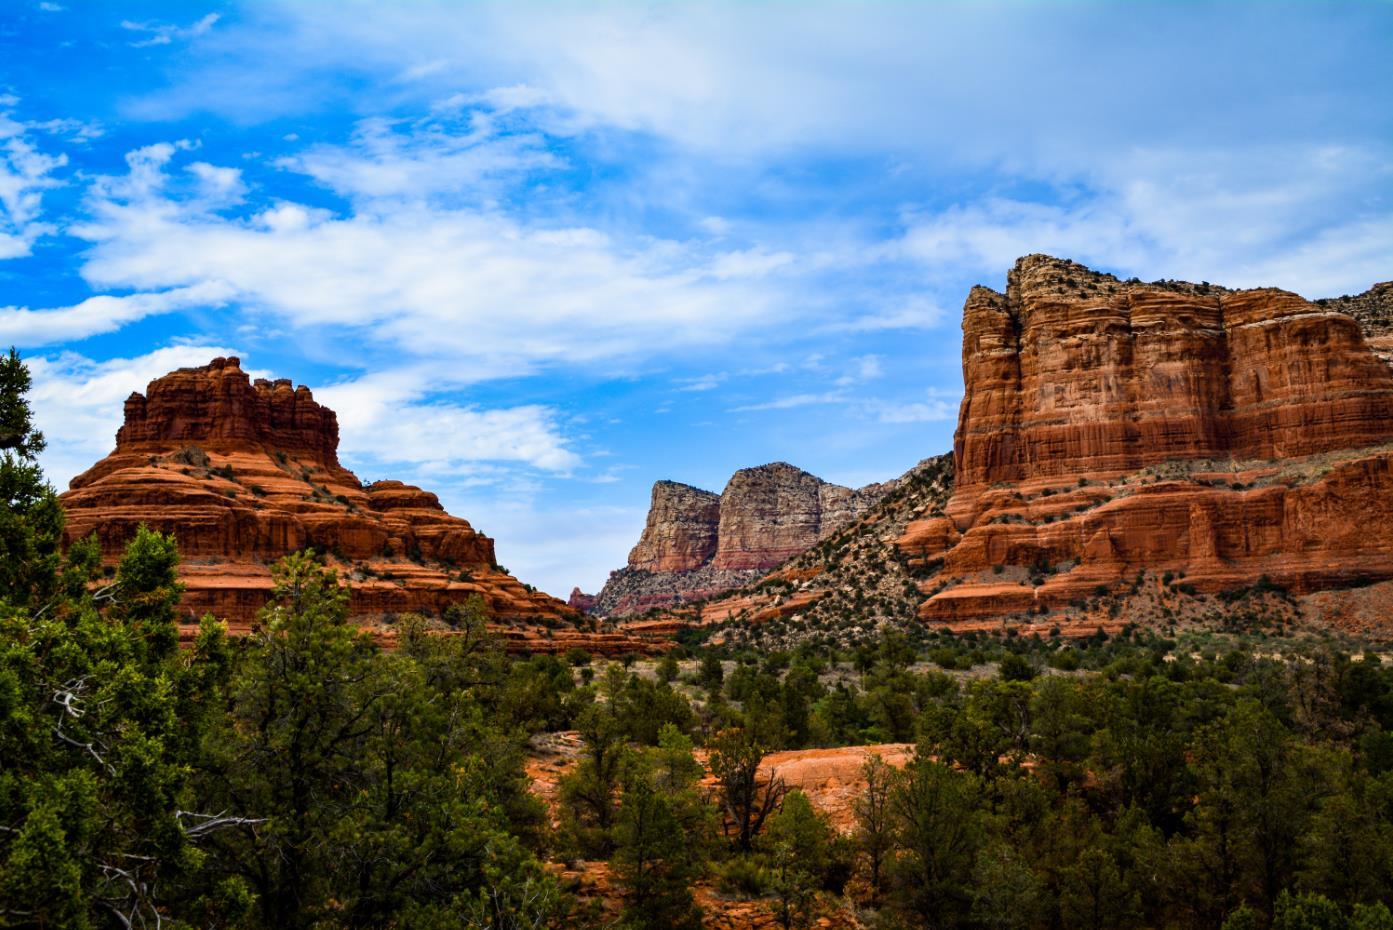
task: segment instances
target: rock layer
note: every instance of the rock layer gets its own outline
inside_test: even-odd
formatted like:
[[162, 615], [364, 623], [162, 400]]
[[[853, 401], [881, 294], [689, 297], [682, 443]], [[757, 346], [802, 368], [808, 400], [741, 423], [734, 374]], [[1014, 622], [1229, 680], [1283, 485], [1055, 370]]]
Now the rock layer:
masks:
[[722, 497], [717, 494], [673, 481], [658, 481], [653, 486], [647, 522], [639, 541], [629, 555], [628, 566], [636, 571], [657, 572], [681, 572], [694, 570], [710, 562], [717, 550]]
[[[270, 564], [289, 553], [312, 546], [349, 582], [351, 611], [362, 622], [383, 622], [404, 611], [440, 617], [448, 606], [479, 595], [494, 622], [511, 626], [506, 637], [511, 647], [549, 650], [549, 641], [565, 640], [565, 648], [585, 645], [571, 627], [579, 615], [565, 604], [520, 582], [497, 566], [493, 540], [444, 510], [435, 494], [394, 480], [364, 485], [337, 461], [338, 428], [335, 413], [317, 403], [309, 390], [284, 380], [251, 382], [236, 358], [219, 359], [203, 367], [178, 370], [151, 382], [145, 394], [133, 394], [125, 403], [125, 418], [113, 453], [73, 480], [62, 501], [67, 512], [69, 540], [97, 534], [106, 561], [115, 561], [140, 524], [176, 535], [183, 559], [184, 609], [190, 619], [209, 612], [239, 628], [249, 624], [271, 591]], [[618, 635], [591, 644], [606, 652], [631, 651]]]
[[[1232, 291], [1206, 284], [1125, 282], [1046, 255], [1022, 258], [1009, 274], [1006, 294], [974, 287], [963, 311], [964, 396], [955, 441], [956, 487], [943, 515], [912, 522], [898, 544], [918, 559], [944, 562], [920, 614], [928, 619], [959, 620], [1050, 609], [1117, 586], [1140, 570], [1185, 572], [1187, 583], [1203, 591], [1249, 585], [1262, 575], [1300, 592], [1393, 576], [1393, 452], [1393, 371], [1370, 349], [1358, 318], [1276, 289]], [[1344, 298], [1359, 307], [1381, 304], [1362, 298]]]
[[675, 482], [661, 481], [654, 485], [647, 524], [624, 569], [613, 572], [591, 610], [604, 616], [621, 616], [708, 598], [748, 583], [827, 538], [859, 517], [894, 487], [894, 482], [852, 489], [832, 484], [782, 461], [736, 472], [720, 495]]

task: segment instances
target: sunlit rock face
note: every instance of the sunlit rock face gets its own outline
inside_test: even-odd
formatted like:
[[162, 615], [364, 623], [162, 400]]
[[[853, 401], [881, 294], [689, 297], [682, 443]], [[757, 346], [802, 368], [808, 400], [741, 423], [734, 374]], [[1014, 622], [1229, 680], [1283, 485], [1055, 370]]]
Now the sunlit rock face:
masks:
[[150, 383], [145, 393], [130, 395], [114, 452], [75, 479], [61, 499], [67, 512], [69, 540], [96, 533], [107, 561], [115, 561], [140, 524], [176, 535], [183, 559], [184, 607], [192, 616], [208, 612], [239, 625], [251, 621], [271, 589], [269, 565], [286, 554], [311, 547], [327, 557], [351, 585], [351, 611], [360, 618], [378, 618], [409, 611], [438, 615], [449, 605], [479, 594], [495, 620], [514, 623], [569, 622], [576, 613], [557, 599], [531, 589], [497, 568], [493, 540], [444, 510], [435, 494], [395, 480], [364, 485], [337, 461], [338, 427], [334, 412], [316, 402], [309, 389], [286, 380], [251, 382], [236, 358], [218, 358], [206, 366], [177, 370]]
[[1015, 263], [1005, 293], [974, 287], [963, 310], [964, 395], [955, 440], [956, 487], [943, 515], [913, 522], [898, 541], [903, 552], [944, 565], [920, 614], [927, 619], [956, 620], [1050, 608], [1117, 586], [1141, 570], [1184, 572], [1187, 583], [1210, 592], [1251, 583], [1263, 575], [1298, 592], [1393, 577], [1393, 458], [1393, 371], [1375, 352], [1381, 292], [1317, 304], [1276, 288], [1234, 291], [1207, 284], [1125, 282], [1049, 256], [1031, 255]]
[[655, 483], [646, 526], [624, 569], [614, 572], [591, 608], [595, 612], [616, 617], [708, 598], [749, 583], [853, 522], [893, 487], [893, 482], [852, 489], [832, 484], [787, 463], [775, 463], [736, 471], [720, 495], [668, 480]]

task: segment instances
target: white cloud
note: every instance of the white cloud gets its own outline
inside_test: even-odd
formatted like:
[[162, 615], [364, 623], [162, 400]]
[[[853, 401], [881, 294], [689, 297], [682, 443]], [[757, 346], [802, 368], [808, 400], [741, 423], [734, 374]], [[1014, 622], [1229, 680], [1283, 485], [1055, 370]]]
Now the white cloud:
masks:
[[19, 307], [0, 307], [0, 343], [24, 347], [34, 347], [79, 340], [95, 335], [114, 331], [129, 323], [151, 316], [199, 306], [220, 306], [232, 296], [231, 289], [217, 282], [203, 282], [156, 293], [141, 293], [123, 296], [100, 295], [88, 298], [73, 306], [59, 309], [35, 310]]
[[792, 253], [785, 251], [771, 252], [761, 248], [754, 248], [720, 254], [711, 262], [710, 275], [719, 280], [735, 278], [755, 278], [765, 276], [794, 263], [795, 257]]
[[202, 161], [191, 163], [186, 169], [197, 178], [200, 183], [202, 195], [210, 200], [221, 203], [237, 203], [246, 191], [246, 187], [242, 179], [241, 169], [215, 166]]
[[941, 324], [948, 315], [937, 302], [924, 295], [913, 295], [878, 311], [852, 317], [825, 325], [821, 330], [828, 333], [875, 333], [885, 331], [931, 329]]
[[[532, 227], [496, 211], [395, 201], [385, 208], [372, 198], [344, 217], [287, 201], [243, 218], [231, 218], [198, 198], [173, 190], [165, 169], [179, 147], [163, 143], [130, 153], [128, 175], [96, 181], [89, 202], [91, 220], [71, 226], [70, 232], [93, 243], [81, 272], [93, 286], [159, 290], [219, 281], [235, 289], [243, 305], [292, 329], [332, 328], [368, 339], [374, 347], [428, 360], [448, 360], [455, 384], [524, 372], [540, 364], [581, 362], [725, 343], [739, 334], [789, 318], [797, 310], [772, 274], [770, 257], [742, 270], [731, 267], [728, 255], [707, 256], [689, 244], [649, 239], [620, 241], [590, 227]], [[200, 176], [224, 177], [205, 165]]]
[[454, 195], [477, 201], [484, 182], [514, 176], [522, 172], [560, 166], [560, 160], [547, 151], [540, 136], [532, 133], [502, 135], [490, 113], [473, 110], [461, 126], [436, 120], [424, 120], [407, 124], [382, 118], [369, 118], [358, 123], [348, 146], [319, 145], [278, 162], [282, 167], [311, 176], [321, 183], [346, 196], [362, 198], [422, 198], [441, 195]]
[[[1103, 165], [1123, 148], [1157, 142], [1328, 136], [1332, 125], [1362, 125], [1370, 139], [1385, 133], [1388, 81], [1376, 65], [1385, 50], [1386, 12], [1376, 3], [1333, 16], [1319, 7], [1216, 4], [1175, 9], [1098, 4], [834, 4], [802, 5], [717, 2], [698, 4], [461, 4], [447, 0], [384, 4], [361, 0], [330, 5], [289, 1], [255, 5], [226, 30], [220, 56], [142, 106], [172, 114], [210, 107], [248, 117], [316, 107], [323, 75], [348, 75], [356, 93], [400, 94], [403, 76], [419, 94], [455, 93], [461, 87], [505, 86], [518, 105], [565, 111], [575, 123], [652, 133], [705, 152], [769, 152], [810, 146], [979, 160], [1038, 159], [1057, 165], [1081, 159]], [[1356, 67], [1372, 79], [1352, 86], [1345, 78]], [[1285, 54], [1293, 41], [1302, 41], [1303, 56]]]
[[703, 392], [713, 390], [729, 380], [729, 372], [715, 372], [691, 378], [678, 379], [679, 390], [686, 392]]
[[121, 27], [128, 31], [146, 34], [149, 38], [129, 43], [133, 47], [139, 48], [153, 46], [169, 45], [176, 40], [184, 41], [206, 35], [222, 17], [217, 13], [209, 13], [185, 28], [173, 24], [154, 22], [139, 22], [127, 20], [121, 22]]
[[935, 272], [972, 270], [998, 281], [1018, 256], [1044, 251], [1129, 276], [1207, 280], [1235, 287], [1281, 286], [1312, 297], [1359, 291], [1386, 277], [1393, 250], [1393, 210], [1363, 192], [1393, 182], [1393, 163], [1370, 149], [1309, 146], [1281, 151], [1138, 151], [1094, 178], [1086, 189], [1056, 203], [998, 197], [982, 199], [930, 213], [908, 213], [904, 236], [885, 253], [910, 259]]
[[6, 94], [0, 101], [0, 153], [0, 260], [28, 256], [37, 238], [56, 232], [56, 227], [40, 220], [41, 202], [44, 191], [59, 186], [61, 182], [52, 175], [55, 171], [68, 163], [66, 154], [51, 155], [40, 151], [32, 135], [33, 125], [14, 120], [8, 108], [18, 105], [19, 98]]
[[748, 412], [778, 410], [785, 410], [815, 405], [838, 404], [846, 403], [849, 399], [847, 393], [841, 390], [828, 392], [812, 392], [789, 395], [777, 398], [770, 401], [734, 407], [732, 412]]
[[926, 402], [892, 403], [877, 403], [871, 407], [880, 423], [897, 424], [950, 421], [958, 416], [959, 402], [936, 399]]
[[49, 480], [62, 491], [71, 479], [114, 449], [116, 432], [122, 422], [124, 401], [133, 391], [143, 392], [150, 381], [176, 368], [201, 365], [218, 356], [241, 355], [236, 349], [213, 345], [181, 345], [158, 349], [141, 356], [97, 361], [69, 351], [55, 355], [25, 357], [34, 381], [30, 396], [37, 426], [45, 435], [49, 446], [40, 459]]
[[851, 359], [851, 366], [848, 371], [834, 382], [837, 386], [842, 387], [879, 378], [883, 373], [882, 360], [880, 356], [872, 354]]
[[317, 389], [317, 398], [338, 412], [342, 433], [342, 450], [346, 459], [373, 464], [378, 469], [401, 464], [422, 472], [449, 473], [464, 463], [492, 462], [517, 464], [562, 473], [581, 464], [579, 456], [569, 449], [557, 426], [555, 411], [542, 405], [527, 405], [498, 409], [485, 409], [429, 398], [421, 372], [394, 371], [367, 375], [360, 379]]

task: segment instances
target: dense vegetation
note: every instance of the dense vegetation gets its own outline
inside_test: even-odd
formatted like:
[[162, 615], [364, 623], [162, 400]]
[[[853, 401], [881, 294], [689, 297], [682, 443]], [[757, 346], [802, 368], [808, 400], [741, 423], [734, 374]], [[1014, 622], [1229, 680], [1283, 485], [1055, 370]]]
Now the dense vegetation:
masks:
[[[0, 361], [0, 909], [1, 927], [487, 928], [700, 926], [698, 883], [717, 895], [758, 898], [783, 927], [807, 926], [837, 907], [878, 928], [1393, 928], [1393, 673], [1374, 655], [1350, 654], [1316, 643], [1283, 650], [1183, 645], [1139, 634], [1067, 644], [1056, 640], [884, 636], [874, 646], [772, 653], [686, 646], [660, 661], [594, 663], [587, 655], [508, 659], [487, 639], [477, 603], [449, 617], [458, 635], [437, 636], [405, 617], [393, 652], [347, 622], [346, 598], [333, 573], [308, 553], [277, 565], [275, 596], [252, 635], [233, 640], [210, 618], [180, 647], [175, 540], [143, 529], [113, 571], [103, 571], [94, 540], [62, 548], [62, 512], [33, 459], [42, 448], [24, 399], [29, 375], [14, 354]], [[919, 747], [905, 768], [868, 761], [850, 835], [833, 830], [815, 806], [758, 765], [769, 750], [904, 741]], [[561, 781], [555, 829], [522, 770], [529, 737], [552, 730], [578, 730], [584, 749]], [[616, 906], [585, 900], [549, 863], [607, 860]]]

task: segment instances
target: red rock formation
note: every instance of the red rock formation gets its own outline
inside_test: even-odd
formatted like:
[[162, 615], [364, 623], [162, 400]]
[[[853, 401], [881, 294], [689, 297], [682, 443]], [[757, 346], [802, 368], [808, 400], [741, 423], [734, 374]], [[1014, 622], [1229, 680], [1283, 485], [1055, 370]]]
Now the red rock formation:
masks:
[[872, 485], [856, 490], [834, 485], [784, 462], [736, 471], [721, 495], [666, 480], [655, 483], [646, 527], [625, 568], [614, 573], [596, 598], [593, 611], [606, 616], [623, 616], [708, 598], [743, 586], [847, 526], [896, 486], [894, 482]]
[[96, 533], [106, 559], [114, 562], [141, 523], [177, 536], [183, 558], [184, 607], [191, 618], [208, 612], [244, 629], [271, 593], [270, 564], [284, 555], [310, 546], [325, 554], [350, 586], [352, 614], [364, 622], [379, 622], [403, 611], [438, 616], [449, 606], [479, 595], [494, 621], [512, 626], [506, 635], [511, 647], [555, 652], [576, 646], [611, 655], [648, 647], [621, 634], [597, 635], [562, 629], [578, 620], [576, 612], [560, 601], [526, 586], [497, 567], [493, 542], [463, 519], [446, 514], [435, 494], [392, 480], [365, 486], [337, 461], [338, 426], [334, 412], [316, 403], [307, 387], [292, 388], [290, 381], [250, 381], [234, 357], [167, 374], [125, 402], [126, 418], [113, 453], [76, 478], [63, 496], [70, 540]]
[[581, 613], [588, 613], [593, 608], [595, 601], [595, 595], [585, 594], [578, 586], [573, 588], [567, 602], [568, 606]]
[[717, 547], [712, 564], [718, 569], [771, 569], [796, 556], [851, 521], [879, 497], [880, 485], [865, 493], [830, 484], [787, 463], [778, 463], [736, 471], [720, 497], [720, 518]]
[[658, 572], [682, 572], [699, 568], [708, 563], [716, 553], [721, 509], [721, 495], [672, 481], [658, 481], [653, 486], [650, 507], [645, 527], [638, 543], [631, 552], [628, 561], [629, 567], [639, 571]]
[[903, 552], [944, 563], [920, 614], [934, 620], [965, 620], [1060, 606], [1117, 586], [1140, 570], [1184, 572], [1187, 583], [1208, 592], [1251, 584], [1262, 574], [1299, 592], [1393, 576], [1393, 451], [1393, 372], [1367, 346], [1358, 321], [1278, 289], [1231, 291], [1207, 285], [1129, 283], [1038, 254], [1021, 259], [1010, 273], [1006, 294], [974, 287], [964, 309], [964, 396], [955, 442], [956, 487], [943, 515], [913, 522], [898, 542]]

